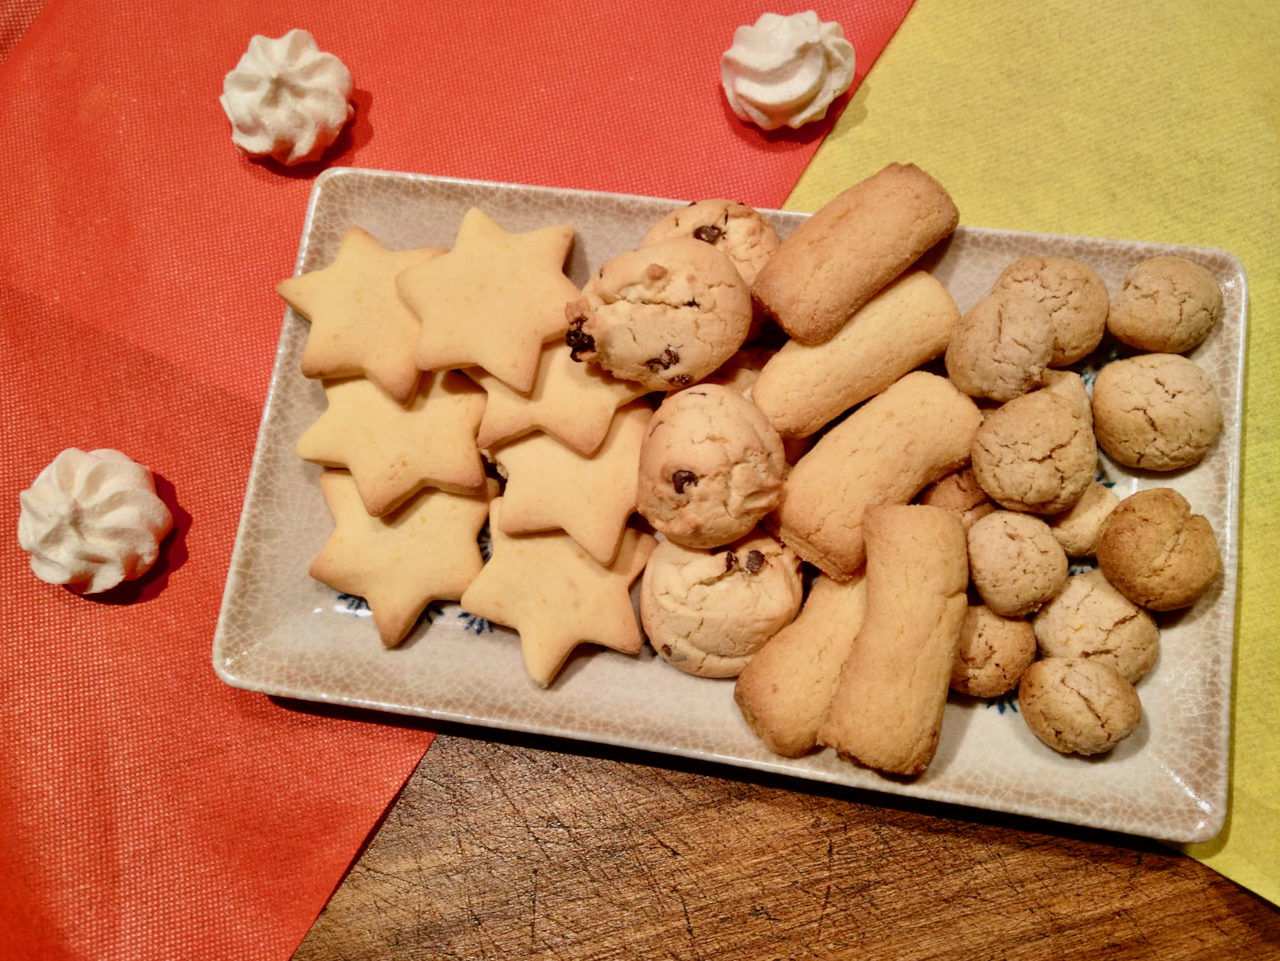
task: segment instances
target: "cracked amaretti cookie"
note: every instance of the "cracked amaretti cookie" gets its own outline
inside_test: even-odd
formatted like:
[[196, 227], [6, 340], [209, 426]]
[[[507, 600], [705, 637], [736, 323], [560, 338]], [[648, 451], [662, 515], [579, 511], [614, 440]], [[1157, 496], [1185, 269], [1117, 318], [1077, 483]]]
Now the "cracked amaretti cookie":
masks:
[[1068, 572], [1067, 556], [1045, 521], [1034, 515], [1008, 510], [991, 513], [974, 523], [966, 533], [972, 582], [985, 603], [994, 613], [1006, 617], [1016, 617], [1034, 612], [1059, 592], [1066, 581]]
[[1099, 446], [1115, 461], [1127, 467], [1161, 471], [1177, 470], [1198, 464], [1215, 444], [1224, 424], [1221, 402], [1208, 375], [1192, 360], [1178, 353], [1145, 354], [1112, 362], [1099, 371], [1093, 390], [1094, 428]]
[[1041, 302], [1016, 291], [998, 290], [976, 304], [965, 313], [951, 333], [945, 356], [946, 369], [953, 383], [970, 396], [987, 398], [1005, 402], [1044, 384], [1045, 370], [1053, 355], [1055, 328], [1050, 312]]
[[1137, 264], [1125, 276], [1120, 289], [1112, 299], [1106, 327], [1116, 338], [1129, 345], [1145, 351], [1183, 354], [1201, 344], [1221, 318], [1223, 311], [1223, 293], [1220, 285], [1212, 273], [1201, 265], [1177, 256], [1158, 256]]
[[753, 316], [748, 286], [728, 256], [713, 245], [691, 238], [675, 238], [623, 253], [605, 262], [584, 288], [581, 297], [565, 306], [569, 327], [565, 339], [575, 360], [596, 363], [615, 377], [640, 383], [652, 391], [674, 391], [707, 377], [738, 350], [747, 337]]
[[732, 388], [711, 384], [700, 384], [667, 396], [650, 422], [640, 450], [637, 508], [653, 527], [675, 542], [692, 547], [709, 548], [722, 546], [748, 534], [778, 503], [787, 462], [782, 441], [759, 408]]
[[1037, 660], [1024, 673], [1019, 686], [1019, 710], [1031, 731], [1046, 745], [1063, 754], [1093, 755], [1107, 752], [1134, 732], [1141, 720], [1141, 705], [1134, 687], [1116, 672], [1095, 659], [1054, 657]]
[[1004, 290], [1015, 291], [1040, 302], [1049, 310], [1055, 329], [1055, 340], [1050, 366], [1063, 367], [1079, 361], [1097, 347], [1105, 331], [1110, 302], [1109, 294], [1105, 283], [1093, 268], [1082, 262], [1066, 257], [1036, 256], [1021, 259], [1007, 266], [993, 286], [993, 292]]
[[1109, 583], [1101, 571], [1095, 569], [1070, 577], [1062, 591], [1035, 616], [1033, 626], [1038, 648], [1045, 657], [1074, 657], [1095, 660], [1110, 667], [1131, 683], [1135, 683], [1149, 671], [1157, 659], [1159, 650], [1159, 630], [1153, 619], [1147, 612], [1124, 597]]

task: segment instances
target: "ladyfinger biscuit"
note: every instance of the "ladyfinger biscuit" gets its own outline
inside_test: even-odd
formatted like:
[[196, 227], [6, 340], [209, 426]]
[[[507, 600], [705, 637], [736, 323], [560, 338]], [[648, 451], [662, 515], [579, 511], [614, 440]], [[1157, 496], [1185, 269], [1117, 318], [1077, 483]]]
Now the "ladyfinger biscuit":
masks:
[[815, 748], [818, 730], [824, 720], [844, 662], [865, 616], [866, 602], [865, 580], [858, 578], [840, 583], [820, 575], [811, 588], [799, 615], [758, 650], [736, 681], [734, 698], [746, 722], [769, 750], [784, 757], [799, 757]]
[[814, 344], [830, 339], [860, 307], [940, 240], [950, 235], [959, 223], [959, 213], [953, 200], [940, 184], [915, 165], [891, 164], [867, 179], [843, 191], [798, 227], [778, 248], [757, 276], [751, 290], [756, 307], [801, 343]]
[[751, 398], [783, 437], [805, 437], [813, 434], [836, 416], [886, 389], [900, 377], [946, 351], [951, 334], [961, 315], [952, 297], [938, 280], [924, 271], [910, 271], [871, 298], [839, 332], [822, 344], [808, 345], [792, 339], [767, 361], [752, 388]]
[[848, 580], [864, 562], [863, 513], [872, 504], [906, 504], [926, 485], [967, 464], [971, 442], [983, 418], [974, 401], [956, 389], [946, 378], [920, 370], [908, 374], [836, 425], [797, 462], [784, 483], [781, 503], [767, 522], [798, 555], [836, 580]]
[[842, 756], [883, 772], [911, 776], [923, 772], [935, 754], [962, 624], [967, 611], [968, 568], [964, 530], [959, 518], [948, 510], [920, 505], [897, 506], [875, 505], [865, 511], [867, 613], [846, 660], [826, 718], [818, 734], [818, 743], [833, 748]]

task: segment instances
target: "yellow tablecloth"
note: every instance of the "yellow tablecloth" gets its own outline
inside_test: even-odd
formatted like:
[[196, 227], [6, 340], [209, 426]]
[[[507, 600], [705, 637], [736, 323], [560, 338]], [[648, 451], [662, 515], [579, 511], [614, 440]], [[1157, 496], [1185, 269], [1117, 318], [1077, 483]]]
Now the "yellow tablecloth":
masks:
[[919, 0], [789, 197], [789, 209], [815, 210], [840, 190], [892, 161], [917, 162], [948, 187], [969, 225], [1211, 246], [1227, 249], [1244, 261], [1250, 285], [1230, 801], [1226, 827], [1217, 840], [1188, 848], [1192, 855], [1274, 903], [1280, 903], [1280, 776], [1280, 651], [1274, 624], [1280, 619], [1280, 598], [1275, 571], [1280, 549], [1280, 525], [1271, 499], [1280, 479], [1280, 446], [1274, 415], [1280, 397], [1280, 5], [1269, 0], [1210, 5], [1183, 0], [1160, 4], [1084, 4], [1055, 0], [1029, 5], [1016, 0]]

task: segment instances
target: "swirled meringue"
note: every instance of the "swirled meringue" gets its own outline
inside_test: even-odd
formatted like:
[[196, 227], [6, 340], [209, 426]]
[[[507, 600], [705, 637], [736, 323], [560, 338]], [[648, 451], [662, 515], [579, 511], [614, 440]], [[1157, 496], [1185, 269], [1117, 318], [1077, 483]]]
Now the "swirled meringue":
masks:
[[250, 156], [270, 156], [287, 165], [319, 159], [355, 111], [349, 101], [354, 84], [349, 70], [336, 56], [320, 51], [314, 37], [306, 30], [292, 29], [278, 40], [255, 34], [234, 70], [226, 74], [220, 102], [232, 125], [232, 141]]
[[721, 82], [729, 104], [739, 118], [771, 131], [785, 125], [794, 129], [824, 117], [830, 104], [851, 86], [855, 69], [855, 52], [837, 22], [821, 22], [813, 10], [786, 16], [765, 12], [753, 26], [740, 26], [735, 30], [733, 44], [721, 57]]
[[142, 575], [156, 562], [160, 543], [173, 527], [172, 514], [156, 493], [152, 472], [117, 450], [103, 449], [87, 452], [72, 447], [60, 453], [19, 496], [21, 505], [17, 535], [22, 548], [31, 554], [30, 565], [37, 577], [48, 583], [65, 585], [77, 593], [100, 593]]

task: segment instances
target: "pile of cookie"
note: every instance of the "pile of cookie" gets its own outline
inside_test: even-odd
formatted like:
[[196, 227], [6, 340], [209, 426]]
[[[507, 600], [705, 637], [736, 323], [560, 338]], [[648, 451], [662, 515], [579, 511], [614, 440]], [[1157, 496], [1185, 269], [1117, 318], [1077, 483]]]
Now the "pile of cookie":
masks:
[[[1135, 685], [1156, 660], [1159, 633], [1149, 612], [1192, 605], [1215, 580], [1220, 562], [1213, 533], [1172, 488], [1143, 491], [1121, 502], [1097, 477], [1099, 446], [1120, 465], [1173, 471], [1196, 463], [1214, 445], [1223, 420], [1212, 383], [1185, 353], [1204, 340], [1222, 313], [1222, 294], [1210, 273], [1186, 260], [1159, 258], [1137, 266], [1114, 298], [1088, 264], [1045, 256], [1011, 263], [988, 296], [964, 314], [919, 259], [956, 229], [960, 214], [942, 186], [916, 166], [894, 164], [843, 192], [781, 242], [766, 218], [743, 204], [706, 199], [670, 213], [634, 248], [604, 262], [580, 291], [562, 272], [574, 233], [568, 224], [512, 235], [477, 209], [466, 213], [452, 249], [388, 252], [359, 228], [350, 229], [332, 266], [281, 282], [280, 295], [311, 323], [302, 372], [323, 382], [329, 408], [298, 441], [297, 454], [326, 468], [320, 482], [336, 527], [310, 571], [321, 582], [367, 599], [384, 645], [400, 644], [432, 600], [458, 600], [467, 612], [516, 629], [530, 678], [545, 688], [582, 642], [637, 654], [645, 639], [669, 665], [696, 676], [733, 679], [741, 714], [772, 752], [794, 757], [824, 746], [880, 772], [918, 775], [933, 758], [949, 691], [990, 698], [1019, 688], [1023, 716], [1041, 739], [1061, 752], [1094, 753], [1112, 748], [1141, 718]], [[1071, 366], [1095, 350], [1106, 332], [1143, 353], [1106, 365], [1091, 392]], [[1097, 556], [1097, 570], [1069, 577], [1067, 559]], [[487, 522], [493, 551], [486, 561], [476, 539]], [[628, 593], [639, 577], [639, 625]]]

